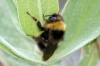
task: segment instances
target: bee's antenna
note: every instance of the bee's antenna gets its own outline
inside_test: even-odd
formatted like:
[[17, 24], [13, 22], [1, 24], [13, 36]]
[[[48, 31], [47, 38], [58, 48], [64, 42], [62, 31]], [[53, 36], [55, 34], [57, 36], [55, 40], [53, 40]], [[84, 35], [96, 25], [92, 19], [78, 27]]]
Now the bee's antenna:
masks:
[[59, 9], [58, 15], [60, 15], [60, 11]]

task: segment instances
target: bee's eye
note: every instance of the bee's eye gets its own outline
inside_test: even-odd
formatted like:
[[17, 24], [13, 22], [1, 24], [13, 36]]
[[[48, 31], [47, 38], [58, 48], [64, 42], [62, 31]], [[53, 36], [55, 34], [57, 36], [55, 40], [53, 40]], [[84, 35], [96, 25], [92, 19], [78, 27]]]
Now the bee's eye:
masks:
[[53, 17], [49, 20], [53, 21], [56, 21], [56, 17]]

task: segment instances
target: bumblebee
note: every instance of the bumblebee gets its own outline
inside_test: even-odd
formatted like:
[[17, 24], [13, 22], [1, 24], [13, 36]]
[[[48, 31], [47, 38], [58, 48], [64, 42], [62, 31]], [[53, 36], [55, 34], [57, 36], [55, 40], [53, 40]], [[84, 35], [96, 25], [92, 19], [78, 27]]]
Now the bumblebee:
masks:
[[[57, 49], [59, 42], [63, 40], [63, 37], [65, 32], [66, 26], [62, 17], [59, 12], [57, 15], [56, 13], [49, 15], [44, 16], [43, 14], [43, 20], [46, 22], [44, 26], [42, 26], [39, 20], [38, 20], [33, 16], [27, 12], [27, 13], [37, 24], [38, 28], [42, 31], [44, 32], [37, 37], [33, 36], [32, 36], [35, 41], [36, 41], [37, 45], [39, 48], [43, 53], [43, 55], [42, 60], [45, 61], [46, 61], [53, 55], [55, 50]], [[47, 17], [48, 16], [47, 20], [45, 17]]]

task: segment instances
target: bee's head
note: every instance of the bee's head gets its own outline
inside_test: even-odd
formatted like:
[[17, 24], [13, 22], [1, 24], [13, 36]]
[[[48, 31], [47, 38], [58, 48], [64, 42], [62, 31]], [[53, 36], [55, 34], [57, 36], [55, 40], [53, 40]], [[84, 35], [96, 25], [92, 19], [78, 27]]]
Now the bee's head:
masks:
[[54, 14], [50, 15], [45, 15], [50, 17], [46, 20], [47, 22], [47, 23], [60, 21], [63, 21], [63, 19], [61, 15], [59, 14]]

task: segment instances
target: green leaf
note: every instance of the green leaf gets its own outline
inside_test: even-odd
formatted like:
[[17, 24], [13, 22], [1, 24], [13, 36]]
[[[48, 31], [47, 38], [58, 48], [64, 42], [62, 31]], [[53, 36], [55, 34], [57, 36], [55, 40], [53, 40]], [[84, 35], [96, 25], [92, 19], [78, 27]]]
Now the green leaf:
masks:
[[[80, 62], [79, 62], [78, 66], [96, 66], [99, 59], [99, 57], [98, 57], [98, 52], [97, 51], [96, 45], [95, 42], [91, 42], [91, 43], [89, 43], [89, 45], [85, 46], [86, 49], [84, 50], [85, 51], [85, 54], [84, 57], [82, 58], [82, 60], [80, 60]], [[90, 45], [91, 45], [91, 46]], [[90, 46], [90, 47], [89, 46]]]
[[16, 7], [17, 3], [17, 0], [13, 0], [13, 2], [15, 5]]
[[77, 65], [80, 66], [85, 66], [88, 62], [93, 48], [90, 46], [90, 43], [87, 45], [83, 48], [82, 47], [82, 51], [79, 64]]
[[5, 52], [1, 50], [0, 51], [0, 58], [1, 56], [0, 61], [2, 61], [3, 65], [6, 66], [39, 66], [39, 64], [35, 64], [24, 61], [14, 57]]
[[96, 49], [93, 54], [93, 52], [92, 52], [91, 56], [87, 64], [85, 65], [88, 66], [96, 66], [98, 62], [99, 57], [98, 56]]
[[56, 0], [16, 0], [17, 2], [18, 13], [21, 24], [22, 27], [25, 33], [29, 35], [35, 35], [36, 36], [40, 34], [42, 32], [39, 32], [39, 31], [36, 24], [32, 19], [26, 12], [28, 12], [39, 20], [42, 24], [43, 25], [44, 25], [43, 18], [42, 19], [43, 14], [46, 15], [48, 15], [54, 13], [58, 13], [58, 1]]

